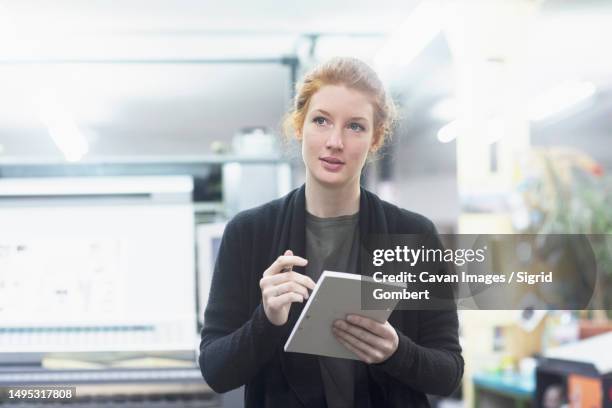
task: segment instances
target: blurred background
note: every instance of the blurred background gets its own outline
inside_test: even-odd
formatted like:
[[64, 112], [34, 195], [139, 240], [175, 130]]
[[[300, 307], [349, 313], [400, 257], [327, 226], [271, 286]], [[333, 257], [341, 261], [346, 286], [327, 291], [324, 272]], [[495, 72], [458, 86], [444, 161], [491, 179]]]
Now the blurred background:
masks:
[[[605, 0], [404, 0], [318, 2], [164, 0], [91, 1], [0, 0], [0, 385], [76, 385], [78, 405], [183, 406], [242, 406], [242, 390], [218, 396], [206, 386], [196, 365], [199, 336], [216, 252], [225, 222], [239, 211], [281, 196], [304, 182], [304, 168], [297, 143], [281, 138], [280, 123], [294, 96], [294, 84], [310, 67], [333, 56], [354, 56], [371, 64], [384, 81], [399, 110], [399, 119], [383, 154], [365, 168], [361, 183], [384, 199], [431, 218], [441, 233], [484, 234], [597, 234], [597, 252], [605, 255], [598, 271], [599, 284], [612, 282], [612, 177], [612, 53], [606, 51], [612, 34], [612, 2]], [[612, 407], [612, 319], [610, 293], [595, 293], [591, 311], [459, 311], [466, 369], [462, 387], [448, 398], [430, 397], [433, 407], [543, 406]]]

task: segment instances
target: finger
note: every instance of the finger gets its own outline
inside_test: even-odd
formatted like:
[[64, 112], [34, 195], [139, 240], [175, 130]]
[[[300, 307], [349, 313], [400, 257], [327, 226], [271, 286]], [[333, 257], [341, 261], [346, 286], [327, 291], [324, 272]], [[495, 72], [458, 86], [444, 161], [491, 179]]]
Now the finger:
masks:
[[309, 298], [309, 294], [307, 288], [294, 282], [286, 282], [279, 285], [267, 285], [262, 291], [262, 296], [268, 300], [275, 297], [278, 297], [286, 293], [293, 292], [298, 294], [305, 299]]
[[277, 258], [275, 262], [277, 269], [281, 269], [285, 267], [292, 267], [293, 265], [304, 266], [309, 262], [306, 259], [299, 256], [293, 255], [282, 255]]
[[365, 357], [364, 362], [370, 363], [378, 361], [382, 361], [383, 357], [383, 353], [379, 350], [364, 342], [351, 334], [339, 329], [334, 328], [334, 334], [348, 344], [353, 347], [351, 350], [357, 350]]
[[268, 302], [269, 306], [274, 309], [279, 309], [286, 305], [291, 303], [298, 302], [302, 303], [304, 300], [303, 296], [297, 293], [293, 292], [288, 292], [276, 297], [272, 297]]
[[264, 272], [264, 276], [272, 275], [282, 273], [284, 268], [289, 268], [286, 270], [290, 270], [295, 265], [300, 266], [304, 266], [307, 264], [307, 260], [301, 257], [292, 255], [283, 255], [278, 257], [272, 265]]
[[374, 362], [372, 358], [368, 355], [359, 349], [357, 348], [347, 341], [342, 337], [335, 333], [336, 337], [337, 340], [346, 348], [355, 354], [362, 361], [368, 364], [370, 364]]
[[304, 286], [293, 281], [289, 281], [273, 287], [273, 289], [276, 293], [275, 297], [288, 292], [295, 292], [301, 294], [307, 300], [309, 296], [308, 289]]
[[350, 334], [357, 338], [361, 341], [365, 343], [370, 347], [381, 349], [384, 345], [384, 338], [379, 337], [364, 329], [341, 320], [337, 320], [334, 324], [334, 327]]
[[262, 278], [260, 286], [265, 287], [268, 285], [273, 285], [271, 286], [279, 285], [286, 282], [295, 282], [309, 289], [314, 289], [315, 285], [314, 281], [312, 279], [305, 275], [293, 271], [289, 272], [266, 276], [267, 277]]
[[383, 338], [389, 338], [389, 331], [387, 330], [386, 323], [380, 323], [374, 320], [367, 317], [354, 314], [350, 314], [346, 316], [346, 321], [353, 325], [359, 326], [376, 335]]
[[[292, 251], [288, 249], [288, 250], [285, 251], [283, 255], [286, 256], [292, 256], [294, 255]], [[283, 272], [287, 272], [291, 271], [291, 267], [290, 266], [286, 266], [282, 268], [281, 273]]]
[[314, 281], [309, 277], [306, 275], [293, 271], [292, 272], [288, 272], [290, 279], [308, 288], [309, 289], [313, 290], [316, 285]]

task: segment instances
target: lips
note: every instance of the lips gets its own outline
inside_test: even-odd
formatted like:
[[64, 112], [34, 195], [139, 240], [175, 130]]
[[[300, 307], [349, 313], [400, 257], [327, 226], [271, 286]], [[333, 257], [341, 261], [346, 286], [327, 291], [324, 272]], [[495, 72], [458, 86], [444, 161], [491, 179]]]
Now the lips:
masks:
[[343, 161], [335, 157], [328, 156], [326, 157], [319, 158], [324, 169], [331, 172], [338, 172], [342, 169], [344, 165]]
[[324, 161], [331, 164], [343, 164], [345, 163], [341, 160], [335, 157], [329, 156], [325, 156], [327, 157], [322, 157], [320, 160]]

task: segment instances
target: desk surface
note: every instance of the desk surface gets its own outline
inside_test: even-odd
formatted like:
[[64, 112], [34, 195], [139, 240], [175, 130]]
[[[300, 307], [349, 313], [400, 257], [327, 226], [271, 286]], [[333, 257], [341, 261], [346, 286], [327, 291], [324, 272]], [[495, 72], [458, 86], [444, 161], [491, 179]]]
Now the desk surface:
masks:
[[475, 386], [484, 389], [510, 394], [519, 397], [532, 397], [535, 393], [536, 385], [534, 376], [521, 376], [520, 374], [512, 373], [481, 373], [483, 372], [475, 374], [472, 378]]

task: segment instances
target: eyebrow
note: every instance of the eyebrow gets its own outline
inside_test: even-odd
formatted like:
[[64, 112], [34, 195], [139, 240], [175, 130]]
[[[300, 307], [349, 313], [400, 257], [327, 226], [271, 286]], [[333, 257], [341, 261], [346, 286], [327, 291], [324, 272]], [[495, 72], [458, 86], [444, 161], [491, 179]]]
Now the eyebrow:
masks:
[[[316, 109], [312, 112], [318, 112], [316, 111], [323, 113], [323, 114], [328, 116], [332, 116], [331, 114], [326, 111], [322, 109]], [[366, 118], [362, 117], [353, 117], [348, 120], [362, 120], [367, 122], [368, 121]]]

